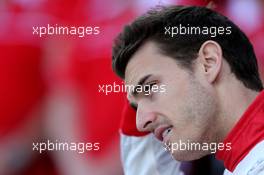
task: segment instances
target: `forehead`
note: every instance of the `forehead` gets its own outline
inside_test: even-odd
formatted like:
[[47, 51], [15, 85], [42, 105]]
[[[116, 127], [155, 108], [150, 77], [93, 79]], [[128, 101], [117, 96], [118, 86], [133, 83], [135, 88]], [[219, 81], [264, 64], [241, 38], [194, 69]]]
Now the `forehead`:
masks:
[[149, 41], [145, 43], [135, 52], [135, 53], [128, 62], [125, 73], [125, 83], [128, 84], [134, 84], [141, 78], [149, 74], [154, 75], [160, 75], [171, 74], [176, 71], [177, 71], [177, 67], [176, 60], [170, 57], [166, 56], [162, 54], [161, 53], [158, 47], [154, 42]]

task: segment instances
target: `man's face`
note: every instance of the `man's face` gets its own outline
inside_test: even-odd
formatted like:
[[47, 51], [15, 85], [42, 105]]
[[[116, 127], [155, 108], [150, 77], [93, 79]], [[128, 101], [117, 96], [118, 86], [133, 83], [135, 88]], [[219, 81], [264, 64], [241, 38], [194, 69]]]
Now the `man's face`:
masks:
[[[214, 114], [216, 111], [216, 102], [213, 97], [211, 87], [204, 81], [203, 76], [199, 73], [199, 69], [194, 60], [193, 70], [189, 71], [185, 68], [178, 65], [176, 60], [167, 56], [161, 54], [155, 43], [151, 42], [147, 42], [133, 55], [126, 68], [125, 77], [125, 81], [127, 85], [137, 85], [139, 81], [144, 80], [142, 85], [151, 85], [155, 84], [159, 86], [165, 86], [165, 92], [151, 92], [149, 96], [143, 93], [139, 93], [136, 95], [128, 94], [128, 98], [131, 104], [137, 106], [137, 117], [136, 115], [137, 128], [141, 131], [149, 131], [154, 133], [157, 138], [167, 144], [183, 142], [208, 143], [215, 140], [212, 139], [214, 134], [213, 130], [215, 121]], [[174, 150], [172, 154], [176, 160], [192, 160], [197, 159], [207, 154], [209, 152], [185, 150]]]

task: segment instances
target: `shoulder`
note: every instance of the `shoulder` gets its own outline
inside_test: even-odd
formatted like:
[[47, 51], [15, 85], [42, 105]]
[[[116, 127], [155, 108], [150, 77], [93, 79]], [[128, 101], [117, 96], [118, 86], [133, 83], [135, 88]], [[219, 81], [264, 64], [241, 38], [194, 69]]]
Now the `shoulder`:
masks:
[[[260, 142], [248, 153], [248, 154], [237, 166], [234, 171], [233, 174], [246, 175], [263, 175], [264, 173], [264, 140]], [[225, 174], [223, 175], [227, 175], [229, 174]]]

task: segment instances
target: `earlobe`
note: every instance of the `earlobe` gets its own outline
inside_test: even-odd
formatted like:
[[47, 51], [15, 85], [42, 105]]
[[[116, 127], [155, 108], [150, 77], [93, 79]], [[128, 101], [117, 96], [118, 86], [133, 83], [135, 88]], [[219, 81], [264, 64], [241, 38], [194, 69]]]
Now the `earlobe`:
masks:
[[198, 58], [200, 63], [202, 67], [203, 74], [204, 74], [208, 82], [212, 83], [215, 81], [221, 70], [223, 56], [222, 58], [222, 50], [220, 46], [217, 42], [211, 40], [207, 40], [209, 41], [204, 42], [200, 48], [199, 51], [199, 56]]

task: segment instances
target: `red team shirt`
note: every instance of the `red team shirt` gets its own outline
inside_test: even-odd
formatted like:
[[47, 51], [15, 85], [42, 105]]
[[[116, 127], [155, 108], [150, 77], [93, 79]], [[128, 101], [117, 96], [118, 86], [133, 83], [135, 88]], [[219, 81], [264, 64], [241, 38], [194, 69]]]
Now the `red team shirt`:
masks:
[[256, 145], [264, 140], [264, 89], [257, 97], [254, 101], [248, 108], [238, 122], [224, 140], [224, 144], [231, 143], [232, 149], [228, 151], [226, 150], [216, 152], [217, 158], [224, 161], [224, 164], [227, 169], [232, 172], [236, 169], [237, 165], [249, 154], [249, 152], [253, 150]]

